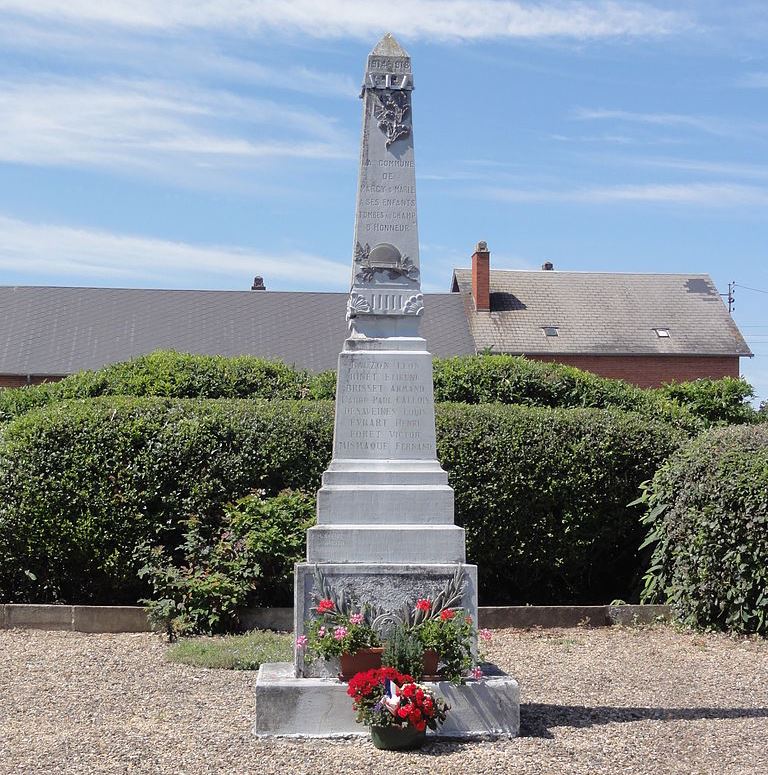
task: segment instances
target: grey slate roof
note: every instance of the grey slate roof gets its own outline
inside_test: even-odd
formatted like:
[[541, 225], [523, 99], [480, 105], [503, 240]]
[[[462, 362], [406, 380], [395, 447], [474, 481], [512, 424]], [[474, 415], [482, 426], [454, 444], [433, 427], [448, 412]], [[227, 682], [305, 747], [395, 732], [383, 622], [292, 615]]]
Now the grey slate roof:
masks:
[[[251, 354], [274, 359], [315, 371], [336, 368], [338, 355], [347, 333], [345, 318], [347, 294], [302, 292], [161, 290], [51, 287], [0, 287], [0, 374], [27, 375], [63, 375], [126, 359], [161, 348], [193, 353], [230, 355]], [[426, 294], [422, 333], [432, 354], [440, 356], [475, 353], [460, 294]]]
[[[490, 313], [475, 313], [471, 295], [471, 270], [455, 269], [453, 286], [465, 299], [471, 331], [478, 351], [490, 348], [497, 352], [539, 354], [576, 354], [751, 355], [749, 348], [727, 311], [710, 277], [705, 274], [646, 274], [508, 270], [490, 270]], [[558, 336], [547, 337], [543, 332], [545, 326], [557, 326]], [[670, 338], [659, 338], [655, 328], [667, 328]]]

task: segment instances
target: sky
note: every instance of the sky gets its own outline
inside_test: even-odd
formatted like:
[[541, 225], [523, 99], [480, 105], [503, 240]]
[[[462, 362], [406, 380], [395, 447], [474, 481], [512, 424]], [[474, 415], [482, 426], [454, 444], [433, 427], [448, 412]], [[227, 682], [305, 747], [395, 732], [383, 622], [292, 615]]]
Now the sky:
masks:
[[422, 277], [427, 291], [448, 291], [453, 267], [468, 266], [474, 244], [487, 240], [493, 268], [532, 269], [549, 260], [560, 270], [709, 273], [723, 294], [736, 282], [734, 316], [756, 357], [742, 360], [742, 371], [764, 400], [768, 392], [768, 2], [685, 0], [679, 2], [448, 0], [0, 0], [0, 284], [133, 287], [248, 289], [255, 275], [262, 275], [269, 290], [346, 291], [350, 274], [361, 111], [358, 95], [367, 53], [385, 32], [391, 31], [412, 56], [415, 85], [413, 112]]

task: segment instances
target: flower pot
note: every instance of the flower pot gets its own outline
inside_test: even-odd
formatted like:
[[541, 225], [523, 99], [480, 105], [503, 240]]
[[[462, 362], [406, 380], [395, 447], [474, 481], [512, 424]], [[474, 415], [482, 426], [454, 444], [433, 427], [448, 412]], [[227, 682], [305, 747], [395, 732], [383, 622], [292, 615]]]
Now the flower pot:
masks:
[[388, 750], [413, 750], [421, 747], [425, 741], [426, 737], [426, 732], [417, 730], [411, 726], [402, 727], [400, 726], [393, 725], [389, 726], [370, 726], [371, 737], [373, 744], [377, 749]]
[[381, 668], [383, 647], [374, 647], [360, 650], [353, 654], [347, 653], [342, 654], [340, 658], [340, 679], [344, 681], [349, 681], [355, 674], [373, 669]]
[[438, 653], [433, 649], [426, 649], [423, 653], [423, 679], [429, 679], [438, 678]]

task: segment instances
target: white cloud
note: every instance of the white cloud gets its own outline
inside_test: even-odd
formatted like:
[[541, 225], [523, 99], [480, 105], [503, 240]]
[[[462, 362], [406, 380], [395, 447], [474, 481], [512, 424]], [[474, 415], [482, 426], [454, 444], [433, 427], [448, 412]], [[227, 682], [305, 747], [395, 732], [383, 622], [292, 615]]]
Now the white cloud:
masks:
[[595, 121], [606, 120], [635, 123], [673, 128], [688, 128], [719, 136], [731, 136], [745, 129], [768, 129], [768, 125], [761, 124], [757, 125], [752, 122], [745, 123], [737, 120], [706, 116], [669, 113], [650, 113], [619, 110], [577, 108], [572, 115], [575, 119], [585, 121]]
[[193, 277], [207, 283], [231, 280], [234, 287], [241, 287], [256, 274], [263, 275], [268, 284], [277, 281], [293, 283], [298, 276], [312, 288], [342, 289], [348, 281], [349, 265], [298, 251], [277, 254], [230, 246], [203, 246], [180, 242], [57, 225], [32, 223], [0, 215], [0, 269], [10, 272], [41, 276], [47, 280], [53, 275], [77, 277], [77, 282], [141, 283], [164, 283], [173, 287], [188, 287]]
[[738, 80], [737, 85], [746, 88], [755, 88], [759, 89], [768, 88], [768, 72], [751, 72], [746, 74]]
[[339, 132], [336, 119], [308, 109], [282, 106], [268, 101], [246, 99], [224, 91], [194, 89], [176, 84], [136, 80], [48, 79], [44, 81], [0, 80], [0, 161], [38, 165], [81, 166], [126, 170], [189, 182], [197, 176], [209, 178], [214, 172], [236, 172], [244, 166], [252, 166], [274, 157], [318, 159], [353, 158], [353, 143]]
[[383, 6], [379, 0], [260, 0], [249, 2], [242, 0], [210, 0], [192, 3], [187, 0], [98, 0], [0, 0], [0, 8], [27, 19], [46, 19], [61, 24], [101, 25], [139, 30], [165, 32], [176, 29], [223, 30], [249, 34], [284, 32], [319, 38], [373, 38], [389, 30], [408, 38], [451, 39], [529, 38], [553, 37], [583, 39], [633, 36], [652, 37], [672, 34], [692, 25], [684, 13], [659, 9], [646, 3], [627, 0], [556, 0], [548, 2], [527, 3], [510, 0], [390, 0]]
[[768, 206], [768, 189], [752, 186], [729, 183], [686, 183], [682, 184], [649, 184], [590, 187], [566, 190], [532, 190], [505, 188], [489, 188], [481, 190], [481, 194], [500, 201], [519, 202], [566, 202], [604, 204], [634, 202], [711, 207]]

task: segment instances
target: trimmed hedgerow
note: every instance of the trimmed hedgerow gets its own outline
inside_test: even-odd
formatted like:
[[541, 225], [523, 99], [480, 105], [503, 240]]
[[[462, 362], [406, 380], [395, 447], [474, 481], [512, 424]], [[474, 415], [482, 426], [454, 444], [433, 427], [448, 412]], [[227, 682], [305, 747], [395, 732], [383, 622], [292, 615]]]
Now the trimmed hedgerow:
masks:
[[85, 371], [70, 376], [58, 382], [0, 391], [0, 422], [7, 421], [36, 407], [60, 400], [108, 395], [151, 396], [178, 398], [259, 398], [271, 400], [298, 400], [314, 397], [311, 391], [314, 377], [305, 371], [296, 369], [281, 362], [250, 356], [231, 357], [187, 354], [171, 351], [157, 351], [128, 361], [109, 365], [97, 371]]
[[[212, 533], [220, 526], [225, 505], [259, 489], [270, 497], [287, 488], [314, 493], [331, 455], [333, 405], [325, 402], [280, 402], [104, 397], [52, 404], [13, 421], [0, 434], [0, 601], [131, 603], [149, 593], [145, 581], [137, 578], [136, 546], [145, 541], [175, 553], [185, 540], [185, 527], [192, 517]], [[437, 407], [438, 449], [456, 492], [456, 518], [467, 530], [469, 559], [481, 567], [481, 597], [485, 603], [592, 602], [630, 596], [632, 580], [641, 573], [635, 551], [640, 539], [636, 517], [625, 505], [683, 437], [679, 431], [660, 421], [618, 411], [492, 406], [443, 405]]]
[[699, 628], [768, 635], [768, 425], [715, 428], [690, 442], [662, 466], [645, 490], [643, 500], [649, 508], [643, 522], [649, 527], [645, 544], [654, 546], [643, 595], [643, 600], [668, 602], [684, 624]]
[[571, 407], [616, 408], [661, 418], [691, 432], [697, 432], [703, 428], [703, 422], [687, 409], [652, 390], [639, 388], [621, 380], [607, 378], [563, 364], [529, 360], [521, 356], [499, 355], [479, 355], [436, 359], [434, 363], [434, 378], [435, 400], [478, 404], [495, 403], [550, 407]]
[[641, 482], [648, 479], [685, 436], [665, 423], [616, 410], [556, 409], [521, 407], [443, 405], [437, 413], [438, 455], [455, 490], [457, 522], [465, 527], [469, 560], [478, 564], [480, 595], [486, 604], [603, 603], [615, 598], [636, 598], [642, 567], [636, 548], [642, 535], [636, 512], [626, 506], [634, 497]]
[[680, 383], [670, 383], [657, 389], [657, 393], [687, 408], [690, 412], [703, 419], [710, 425], [742, 424], [759, 422], [760, 418], [757, 411], [750, 405], [750, 400], [756, 396], [751, 385], [741, 378], [725, 377], [720, 379], [701, 379]]
[[0, 436], [0, 600], [19, 602], [131, 603], [147, 593], [147, 586], [136, 577], [135, 548], [143, 542], [161, 544], [172, 551], [182, 543], [185, 523], [190, 517], [217, 522], [224, 505], [258, 489], [270, 495], [287, 488], [314, 490], [328, 461], [331, 445], [333, 408], [332, 404], [218, 400], [184, 400], [105, 397], [56, 403], [9, 423]]

